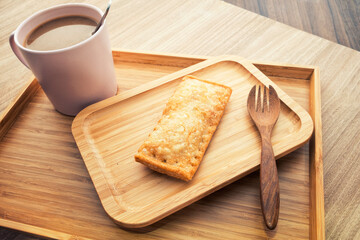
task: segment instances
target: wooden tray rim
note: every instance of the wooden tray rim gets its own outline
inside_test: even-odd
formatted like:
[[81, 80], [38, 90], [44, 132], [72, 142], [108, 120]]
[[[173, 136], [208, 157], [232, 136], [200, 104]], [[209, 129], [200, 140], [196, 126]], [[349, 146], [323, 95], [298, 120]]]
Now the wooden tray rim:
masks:
[[[188, 205], [229, 184], [255, 170], [255, 166], [243, 173], [235, 175], [228, 175], [227, 179], [216, 181], [204, 182], [198, 194], [192, 198], [184, 198], [178, 199], [176, 194], [167, 198], [166, 203], [177, 201], [177, 205], [164, 207], [157, 211], [156, 215], [150, 214], [144, 214], [151, 212], [151, 209], [146, 208], [139, 211], [126, 211], [122, 210], [112, 194], [106, 177], [98, 160], [97, 153], [92, 140], [84, 129], [88, 124], [87, 119], [100, 111], [109, 107], [122, 101], [156, 88], [162, 85], [176, 80], [186, 75], [192, 74], [194, 72], [222, 62], [232, 62], [239, 64], [255, 77], [263, 84], [267, 86], [271, 84], [277, 92], [280, 99], [293, 112], [299, 117], [301, 126], [293, 135], [287, 137], [285, 141], [278, 144], [281, 150], [280, 154], [275, 152], [275, 158], [277, 159], [291, 152], [305, 144], [311, 136], [313, 131], [313, 122], [308, 112], [283, 91], [264, 74], [248, 61], [243, 58], [236, 56], [222, 56], [218, 57], [214, 57], [184, 69], [145, 84], [115, 96], [94, 104], [82, 110], [75, 118], [72, 125], [72, 132], [83, 159], [94, 184], [102, 204], [106, 212], [115, 222], [124, 227], [129, 228], [139, 228], [147, 226], [154, 223]], [[185, 195], [194, 188], [200, 187], [197, 185], [185, 189], [181, 192]], [[141, 220], [136, 220], [139, 216], [143, 216]], [[94, 163], [97, 167], [91, 167]]]
[[[310, 115], [313, 119], [314, 125], [314, 132], [310, 140], [310, 203], [309, 207], [310, 215], [310, 239], [325, 239], [324, 197], [323, 180], [322, 138], [321, 103], [321, 86], [319, 72], [319, 68], [311, 65], [287, 64], [268, 61], [251, 61], [256, 66], [264, 66], [282, 68], [304, 69], [313, 71], [309, 79], [310, 85], [310, 92], [309, 97], [311, 101]], [[30, 80], [19, 94], [7, 108], [5, 109], [0, 117], [0, 142], [12, 125], [18, 114], [20, 114], [40, 86], [34, 76]], [[54, 230], [52, 230], [1, 218], [0, 219], [0, 226], [35, 234], [40, 236], [67, 239], [78, 238], [78, 236]], [[143, 56], [147, 57], [152, 55], [162, 57], [168, 57], [178, 59], [190, 59], [205, 60], [211, 56], [192, 55], [172, 53], [167, 53], [147, 51], [136, 51], [125, 49], [118, 49], [113, 49], [113, 55], [124, 55]], [[87, 239], [84, 237], [79, 237], [82, 239]]]

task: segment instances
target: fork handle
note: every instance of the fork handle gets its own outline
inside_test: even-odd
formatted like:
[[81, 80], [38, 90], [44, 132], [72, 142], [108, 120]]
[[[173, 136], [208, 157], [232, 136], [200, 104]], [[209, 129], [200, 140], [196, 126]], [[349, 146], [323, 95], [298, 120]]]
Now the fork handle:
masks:
[[266, 225], [269, 229], [274, 229], [276, 226], [278, 221], [280, 200], [279, 195], [279, 182], [276, 164], [272, 147], [271, 140], [271, 134], [267, 134], [270, 136], [262, 136], [262, 149], [261, 153], [260, 176], [260, 192], [262, 212]]

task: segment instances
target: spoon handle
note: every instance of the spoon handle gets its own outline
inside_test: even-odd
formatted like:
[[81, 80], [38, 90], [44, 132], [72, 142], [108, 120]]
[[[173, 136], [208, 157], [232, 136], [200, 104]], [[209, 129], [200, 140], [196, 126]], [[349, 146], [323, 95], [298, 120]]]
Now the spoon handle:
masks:
[[105, 19], [108, 14], [112, 1], [113, 0], [109, 0], [108, 5], [105, 11], [105, 12], [101, 18], [95, 29], [92, 33], [92, 35], [98, 31], [98, 30], [102, 25]]
[[260, 190], [261, 204], [263, 216], [266, 224], [269, 229], [274, 229], [276, 226], [278, 221], [280, 200], [279, 195], [279, 182], [276, 164], [272, 147], [270, 134], [263, 134], [266, 136], [262, 136], [262, 149], [261, 153], [260, 176]]

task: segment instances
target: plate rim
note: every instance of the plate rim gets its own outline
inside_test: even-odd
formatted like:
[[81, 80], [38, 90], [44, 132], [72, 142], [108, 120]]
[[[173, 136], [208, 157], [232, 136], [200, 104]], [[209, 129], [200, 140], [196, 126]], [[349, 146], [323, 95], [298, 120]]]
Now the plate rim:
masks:
[[[226, 61], [232, 61], [241, 65], [263, 84], [267, 86], [270, 84], [274, 87], [283, 103], [293, 112], [299, 117], [300, 125], [298, 132], [302, 133], [303, 137], [295, 139], [289, 142], [294, 146], [285, 151], [276, 155], [277, 159], [291, 152], [305, 144], [311, 137], [314, 129], [314, 125], [310, 114], [282, 90], [263, 73], [258, 69], [249, 61], [241, 57], [228, 55], [230, 56], [211, 57], [212, 58], [170, 74], [127, 91], [89, 106], [81, 111], [74, 119], [71, 128], [75, 141], [79, 149], [104, 209], [111, 218], [118, 224], [127, 228], [139, 228], [147, 226], [181, 209], [186, 206], [217, 190], [246, 175], [247, 172], [235, 176], [222, 182], [191, 199], [184, 200], [175, 207], [167, 210], [141, 221], [132, 222], [122, 217], [123, 213], [128, 211], [119, 209], [118, 204], [111, 192], [108, 185], [107, 179], [101, 171], [101, 169], [95, 169], [87, 163], [92, 158], [96, 158], [94, 151], [90, 152], [84, 147], [93, 148], [82, 130], [85, 124], [87, 119], [98, 111], [124, 100], [150, 90], [194, 72], [218, 63]], [[99, 186], [99, 180], [94, 181], [94, 176], [98, 177], [101, 173], [102, 180], [106, 182], [107, 190]], [[101, 198], [106, 193], [112, 197]], [[139, 213], [139, 211], [133, 211], [132, 214]]]

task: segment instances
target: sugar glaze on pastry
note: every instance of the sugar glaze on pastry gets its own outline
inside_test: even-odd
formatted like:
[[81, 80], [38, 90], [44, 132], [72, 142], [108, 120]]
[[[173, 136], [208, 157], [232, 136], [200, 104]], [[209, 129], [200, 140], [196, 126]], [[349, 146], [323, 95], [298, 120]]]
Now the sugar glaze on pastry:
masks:
[[142, 145], [135, 156], [135, 160], [146, 165], [156, 171], [187, 181], [191, 180], [197, 169], [202, 159], [208, 145], [220, 121], [232, 91], [229, 87], [197, 78], [192, 76], [186, 76], [179, 85], [172, 96], [170, 97], [161, 117], [156, 126]]

